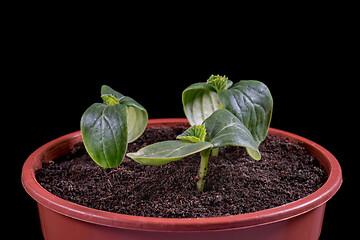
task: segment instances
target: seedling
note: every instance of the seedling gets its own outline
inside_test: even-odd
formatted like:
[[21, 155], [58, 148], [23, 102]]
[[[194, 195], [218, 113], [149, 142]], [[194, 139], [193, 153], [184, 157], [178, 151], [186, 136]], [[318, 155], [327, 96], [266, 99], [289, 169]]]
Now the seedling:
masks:
[[[134, 153], [127, 153], [128, 157], [142, 164], [149, 165], [162, 165], [199, 152], [201, 157], [198, 180], [196, 186], [198, 190], [203, 190], [207, 171], [210, 152], [224, 146], [238, 146], [245, 147], [249, 155], [256, 160], [260, 160], [261, 156], [258, 146], [266, 137], [271, 118], [273, 102], [270, 92], [263, 83], [252, 80], [239, 82], [235, 84], [224, 76], [212, 76], [204, 83], [195, 83], [186, 88], [182, 95], [184, 110], [191, 126], [175, 140], [159, 142], [145, 147]], [[81, 119], [81, 132], [86, 149], [93, 160], [102, 167], [109, 168], [118, 166], [122, 161], [125, 155], [128, 143], [137, 139], [144, 131], [147, 125], [148, 117], [146, 109], [130, 97], [126, 97], [105, 85], [101, 88], [102, 103], [95, 103], [86, 110]]]
[[203, 190], [206, 175], [208, 166], [208, 161], [211, 149], [230, 145], [235, 146], [241, 146], [249, 148], [254, 152], [256, 152], [256, 156], [260, 156], [257, 144], [249, 131], [239, 119], [226, 109], [222, 109], [216, 111], [204, 121], [202, 125], [194, 125], [176, 138], [179, 140], [174, 140], [159, 142], [140, 149], [137, 153], [128, 153], [127, 156], [140, 163], [146, 165], [162, 165], [181, 159], [185, 157], [199, 152], [201, 156], [201, 161], [199, 171], [199, 179], [196, 185], [198, 190]]
[[148, 120], [148, 114], [144, 107], [131, 98], [123, 95], [109, 87], [110, 86], [103, 85], [101, 89], [101, 96], [103, 100], [103, 103], [95, 103], [88, 108], [84, 113], [81, 119], [81, 133], [85, 147], [91, 158], [99, 165], [104, 168], [110, 168], [118, 166], [122, 161], [125, 155], [128, 143], [129, 143], [137, 139], [143, 133], [146, 128]]
[[[246, 127], [250, 131], [258, 145], [264, 140], [267, 134], [271, 119], [273, 106], [273, 100], [270, 92], [266, 85], [258, 81], [252, 80], [247, 80], [241, 81], [235, 84], [225, 76], [213, 75], [204, 83], [196, 83], [191, 85], [184, 90], [182, 96], [183, 108], [190, 125], [196, 125], [200, 124], [215, 111], [219, 109], [226, 109], [233, 113]], [[247, 149], [248, 153], [255, 158], [255, 153], [251, 153], [251, 149]]]
[[136, 161], [142, 164], [149, 165], [161, 165], [184, 158], [185, 157], [196, 153], [200, 153], [201, 157], [198, 180], [196, 186], [198, 190], [203, 190], [208, 166], [208, 161], [211, 150], [226, 146], [240, 146], [245, 147], [250, 156], [256, 160], [260, 160], [261, 155], [258, 149], [259, 145], [266, 137], [271, 118], [273, 102], [270, 92], [266, 86], [262, 83], [257, 81], [242, 81], [237, 83], [232, 86], [232, 82], [225, 77], [215, 76], [211, 76], [207, 83], [197, 83], [190, 86], [183, 92], [183, 100], [184, 110], [189, 122], [192, 126], [182, 134], [178, 136], [176, 140], [167, 141], [156, 143], [141, 149], [135, 153], [128, 153], [127, 156]]

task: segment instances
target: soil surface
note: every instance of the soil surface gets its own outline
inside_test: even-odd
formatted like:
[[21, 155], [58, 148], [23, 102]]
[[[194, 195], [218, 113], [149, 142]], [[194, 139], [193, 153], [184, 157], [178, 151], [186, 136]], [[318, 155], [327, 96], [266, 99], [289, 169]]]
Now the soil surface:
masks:
[[[126, 157], [120, 166], [110, 169], [103, 169], [90, 159], [81, 142], [67, 155], [44, 164], [43, 168], [36, 171], [36, 177], [39, 183], [47, 190], [55, 195], [72, 202], [89, 207], [106, 211], [131, 215], [173, 218], [196, 218], [233, 215], [257, 211], [275, 207], [300, 199], [314, 192], [324, 184], [327, 178], [325, 171], [319, 166], [317, 160], [312, 157], [303, 146], [275, 137], [268, 136], [260, 146], [262, 158], [259, 162], [250, 158], [243, 147], [224, 147], [220, 149], [218, 157], [210, 157], [204, 192], [197, 191], [195, 187], [200, 160], [200, 153], [162, 166], [144, 166]], [[161, 128], [147, 129], [143, 135], [136, 141], [128, 145], [128, 152], [134, 152], [148, 144], [165, 140], [174, 139], [187, 128], [181, 126], [173, 128]]]

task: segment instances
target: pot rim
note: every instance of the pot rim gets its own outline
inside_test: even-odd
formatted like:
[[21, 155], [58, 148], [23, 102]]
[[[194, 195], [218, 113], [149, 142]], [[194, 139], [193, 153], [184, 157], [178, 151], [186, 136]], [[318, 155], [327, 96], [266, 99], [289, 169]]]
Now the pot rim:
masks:
[[[52, 194], [46, 190], [36, 181], [35, 174], [35, 170], [41, 166], [41, 162], [48, 156], [44, 153], [53, 151], [57, 147], [63, 147], [68, 150], [77, 142], [81, 141], [81, 132], [77, 131], [63, 136], [53, 140], [45, 144], [32, 153], [27, 159], [23, 166], [22, 173], [22, 184], [27, 193], [40, 204], [60, 214], [83, 221], [111, 227], [150, 231], [190, 231], [221, 230], [235, 228], [244, 228], [267, 224], [285, 220], [305, 213], [314, 209], [324, 204], [337, 192], [341, 185], [342, 181], [342, 175], [341, 168], [337, 160], [329, 151], [312, 141], [292, 133], [272, 128], [269, 128], [269, 134], [287, 138], [291, 141], [302, 142], [314, 157], [323, 165], [329, 176], [327, 180], [323, 186], [313, 193], [305, 197], [287, 204], [272, 208], [255, 212], [230, 216], [213, 217], [203, 218], [161, 218], [136, 216], [114, 213], [90, 208], [64, 200]], [[189, 124], [186, 118], [164, 118], [162, 119], [150, 119], [148, 123], [148, 127], [155, 127], [167, 125], [170, 126], [178, 124]], [[69, 145], [68, 142], [73, 143]]]

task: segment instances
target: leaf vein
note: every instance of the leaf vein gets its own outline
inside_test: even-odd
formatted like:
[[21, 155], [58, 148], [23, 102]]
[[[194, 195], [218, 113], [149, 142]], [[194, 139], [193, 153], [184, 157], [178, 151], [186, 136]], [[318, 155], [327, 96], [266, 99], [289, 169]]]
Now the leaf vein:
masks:
[[109, 167], [110, 165], [105, 149], [104, 132], [104, 122], [105, 110], [109, 107], [105, 107], [103, 111], [102, 110], [101, 119], [101, 138], [102, 146], [104, 157], [104, 158], [106, 161]]

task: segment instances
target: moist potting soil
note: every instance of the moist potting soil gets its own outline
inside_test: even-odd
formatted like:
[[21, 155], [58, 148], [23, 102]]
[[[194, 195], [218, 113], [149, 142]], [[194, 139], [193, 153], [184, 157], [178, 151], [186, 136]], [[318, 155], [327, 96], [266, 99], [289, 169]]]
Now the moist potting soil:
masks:
[[[47, 163], [43, 163], [42, 168], [36, 171], [36, 179], [46, 190], [63, 199], [85, 206], [101, 210], [124, 214], [140, 216], [175, 218], [197, 218], [234, 215], [257, 211], [275, 207], [300, 199], [312, 193], [321, 187], [327, 179], [327, 174], [317, 162], [302, 145], [272, 136], [268, 136], [265, 141], [261, 143], [260, 150], [262, 157], [260, 161], [256, 161], [249, 157], [244, 148], [231, 146], [220, 148], [218, 157], [210, 157], [204, 192], [197, 191], [195, 186], [200, 162], [200, 153], [196, 154], [162, 166], [148, 166], [142, 165], [126, 157], [117, 168], [104, 169], [98, 166], [88, 155], [82, 143], [77, 144], [70, 153]], [[166, 127], [147, 129], [140, 138], [128, 146], [128, 152], [134, 152], [145, 146], [156, 142], [173, 139], [187, 128], [180, 125], [172, 128]]]

